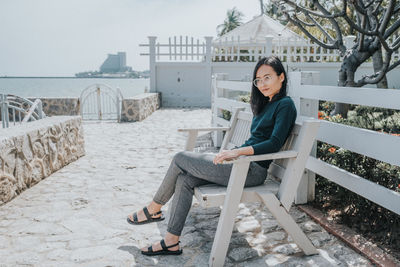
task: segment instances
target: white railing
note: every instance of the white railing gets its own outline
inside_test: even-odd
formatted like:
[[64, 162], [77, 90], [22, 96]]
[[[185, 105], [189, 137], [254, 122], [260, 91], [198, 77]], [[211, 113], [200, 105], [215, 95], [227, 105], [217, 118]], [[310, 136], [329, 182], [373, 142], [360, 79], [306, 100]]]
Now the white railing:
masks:
[[[299, 115], [318, 117], [318, 101], [321, 100], [390, 109], [400, 110], [400, 90], [388, 89], [357, 88], [313, 85], [303, 85], [307, 83], [318, 83], [318, 73], [307, 75], [298, 72], [289, 74], [289, 95], [294, 99]], [[399, 155], [400, 147], [400, 137], [374, 131], [321, 120], [321, 126], [318, 133], [317, 140], [355, 152], [393, 165], [400, 166], [400, 159]], [[307, 169], [322, 176], [335, 183], [400, 215], [400, 194], [394, 191], [332, 165], [310, 156], [307, 165]], [[245, 107], [249, 109], [249, 105], [226, 97], [232, 95], [232, 91], [250, 92], [251, 82], [228, 81], [226, 75], [217, 75], [213, 80], [212, 122], [213, 126], [228, 126], [229, 122], [221, 118], [222, 110], [232, 110], [237, 107]], [[313, 194], [312, 183], [307, 186], [311, 192], [299, 192], [305, 195]], [[220, 141], [216, 137], [216, 142]], [[303, 187], [303, 191], [308, 189]]]
[[[203, 62], [207, 56], [211, 57], [213, 62], [255, 62], [263, 57], [271, 55], [276, 55], [284, 62], [341, 62], [342, 58], [337, 50], [323, 48], [308, 40], [302, 39], [274, 39], [270, 36], [265, 36], [265, 42], [244, 42], [240, 40], [240, 37], [228, 39], [221, 38], [216, 42], [212, 42], [213, 37], [205, 37], [205, 41], [187, 36], [176, 36], [168, 38], [168, 43], [162, 43], [156, 42], [156, 37], [149, 37], [149, 44], [140, 44], [141, 47], [149, 47], [149, 52], [139, 54], [152, 57], [157, 61], [180, 61]], [[355, 38], [354, 36], [347, 36], [343, 39], [347, 48], [353, 47]], [[399, 51], [395, 51], [392, 56], [392, 61], [397, 61], [399, 57]], [[211, 51], [209, 55], [207, 51]]]
[[46, 116], [42, 109], [42, 103], [40, 99], [37, 99], [33, 102], [27, 99], [19, 97], [14, 95], [8, 94], [0, 94], [0, 107], [2, 127], [7, 128], [11, 125], [21, 124], [29, 121], [33, 121], [41, 119]]
[[265, 42], [249, 43], [242, 42], [238, 36], [236, 39], [232, 37], [231, 39], [226, 38], [223, 40], [221, 39], [213, 45], [213, 61], [220, 62], [251, 62], [258, 61], [260, 58], [268, 56], [272, 54], [277, 56], [284, 62], [340, 62], [341, 57], [338, 50], [331, 50], [319, 47], [317, 44], [301, 39], [276, 40], [271, 37], [266, 37]]
[[[186, 37], [180, 36], [176, 36], [172, 37], [169, 37], [167, 44], [154, 43], [155, 56], [157, 60], [176, 61], [204, 61], [204, 57], [206, 54], [206, 42], [198, 40], [193, 37], [185, 36]], [[141, 44], [138, 46], [145, 47], [151, 47], [151, 42], [148, 44]], [[144, 55], [149, 56], [150, 52], [148, 53], [142, 53], [139, 55]]]

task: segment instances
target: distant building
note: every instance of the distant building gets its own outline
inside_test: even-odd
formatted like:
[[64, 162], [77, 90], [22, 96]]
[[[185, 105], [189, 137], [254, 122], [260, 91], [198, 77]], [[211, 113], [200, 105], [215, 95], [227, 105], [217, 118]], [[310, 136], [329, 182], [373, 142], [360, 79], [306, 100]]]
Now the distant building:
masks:
[[119, 52], [116, 54], [108, 54], [107, 58], [103, 63], [100, 68], [100, 72], [105, 73], [112, 73], [121, 72], [132, 71], [131, 67], [126, 66], [126, 52]]

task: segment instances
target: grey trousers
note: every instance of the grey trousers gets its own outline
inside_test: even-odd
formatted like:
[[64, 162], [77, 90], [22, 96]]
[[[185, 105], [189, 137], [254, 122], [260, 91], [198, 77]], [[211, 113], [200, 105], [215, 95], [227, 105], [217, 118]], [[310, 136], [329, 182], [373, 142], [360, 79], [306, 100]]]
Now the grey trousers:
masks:
[[[169, 219], [167, 231], [172, 234], [180, 236], [184, 226], [185, 221], [191, 206], [194, 192], [194, 187], [212, 183], [227, 186], [232, 168], [232, 164], [222, 164], [214, 165], [213, 162], [214, 155], [184, 151], [176, 154], [173, 159], [163, 181], [153, 199], [157, 204], [165, 205], [170, 199], [174, 195], [169, 211]], [[263, 183], [267, 175], [267, 169], [262, 167], [256, 163], [251, 162], [245, 184], [246, 187], [259, 185]]]

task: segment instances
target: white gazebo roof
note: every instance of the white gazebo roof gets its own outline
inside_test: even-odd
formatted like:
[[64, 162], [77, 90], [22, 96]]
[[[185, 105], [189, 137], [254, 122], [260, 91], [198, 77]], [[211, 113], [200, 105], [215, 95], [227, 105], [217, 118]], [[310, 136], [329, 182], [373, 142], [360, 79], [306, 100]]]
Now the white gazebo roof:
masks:
[[[261, 44], [266, 42], [266, 36], [272, 36], [274, 41], [283, 40], [281, 41], [292, 40], [296, 40], [305, 42], [305, 39], [277, 21], [268, 16], [264, 14], [256, 17], [250, 21], [238, 27], [218, 38], [213, 40], [213, 44], [218, 45], [221, 41], [221, 44], [233, 43], [238, 44], [238, 37], [241, 44]], [[232, 39], [234, 40], [232, 43]]]

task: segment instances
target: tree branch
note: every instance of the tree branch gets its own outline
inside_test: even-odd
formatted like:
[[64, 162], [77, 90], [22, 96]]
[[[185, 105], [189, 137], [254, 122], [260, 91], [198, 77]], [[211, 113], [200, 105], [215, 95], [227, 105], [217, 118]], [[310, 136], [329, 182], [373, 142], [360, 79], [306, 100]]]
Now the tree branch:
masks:
[[396, 21], [395, 21], [386, 31], [384, 35], [383, 34], [384, 39], [386, 39], [396, 31], [400, 26], [400, 19]]
[[[314, 16], [316, 16], [322, 18], [335, 18], [342, 17], [345, 12], [345, 8], [339, 13], [335, 14], [331, 14], [331, 13], [328, 14], [318, 13], [314, 11], [307, 8], [305, 8], [296, 4], [295, 2], [288, 0], [282, 0], [282, 2], [294, 8], [293, 12], [294, 11], [300, 11], [304, 13], [308, 13]], [[278, 0], [272, 0], [272, 2], [278, 2], [280, 1]], [[278, 6], [280, 6], [279, 3], [278, 4]], [[347, 0], [346, 1], [343, 2], [347, 2]]]
[[387, 72], [391, 71], [392, 70], [398, 66], [400, 65], [400, 60], [398, 60], [398, 61], [394, 63], [388, 68]]
[[394, 9], [394, 1], [392, 0], [390, 0], [388, 6], [384, 15], [383, 18], [382, 22], [379, 28], [380, 35], [384, 35], [385, 31], [392, 16], [392, 13]]
[[326, 44], [322, 42], [315, 37], [306, 29], [302, 26], [301, 22], [300, 22], [295, 18], [290, 17], [290, 15], [286, 13], [284, 13], [284, 14], [288, 20], [290, 22], [297, 26], [305, 35], [320, 46], [327, 49], [339, 49], [339, 47], [338, 42], [336, 42], [331, 45]]
[[343, 16], [343, 17], [349, 25], [350, 26], [359, 32], [369, 36], [376, 36], [378, 34], [377, 29], [377, 28], [372, 31], [369, 31], [365, 30], [356, 24], [347, 16], [347, 15]]
[[383, 66], [381, 70], [371, 75], [365, 76], [363, 77], [355, 83], [355, 87], [361, 87], [367, 84], [376, 84], [380, 82], [385, 76], [388, 71], [391, 58], [392, 52], [388, 51], [386, 51], [385, 56], [385, 58]]
[[[332, 18], [329, 18], [329, 20], [334, 28], [337, 34], [337, 36], [336, 37], [339, 43], [343, 43], [342, 34], [341, 28], [339, 26], [336, 20]], [[331, 14], [318, 2], [320, 1], [314, 0], [314, 3], [317, 8], [325, 15]], [[343, 11], [347, 10], [346, 9], [347, 3], [345, 0], [344, 5], [345, 3]]]
[[331, 36], [330, 35], [317, 21], [308, 14], [304, 14], [314, 23], [315, 26], [319, 28], [319, 29], [322, 33], [323, 34], [326, 36], [329, 41], [329, 42], [334, 43], [333, 37]]

